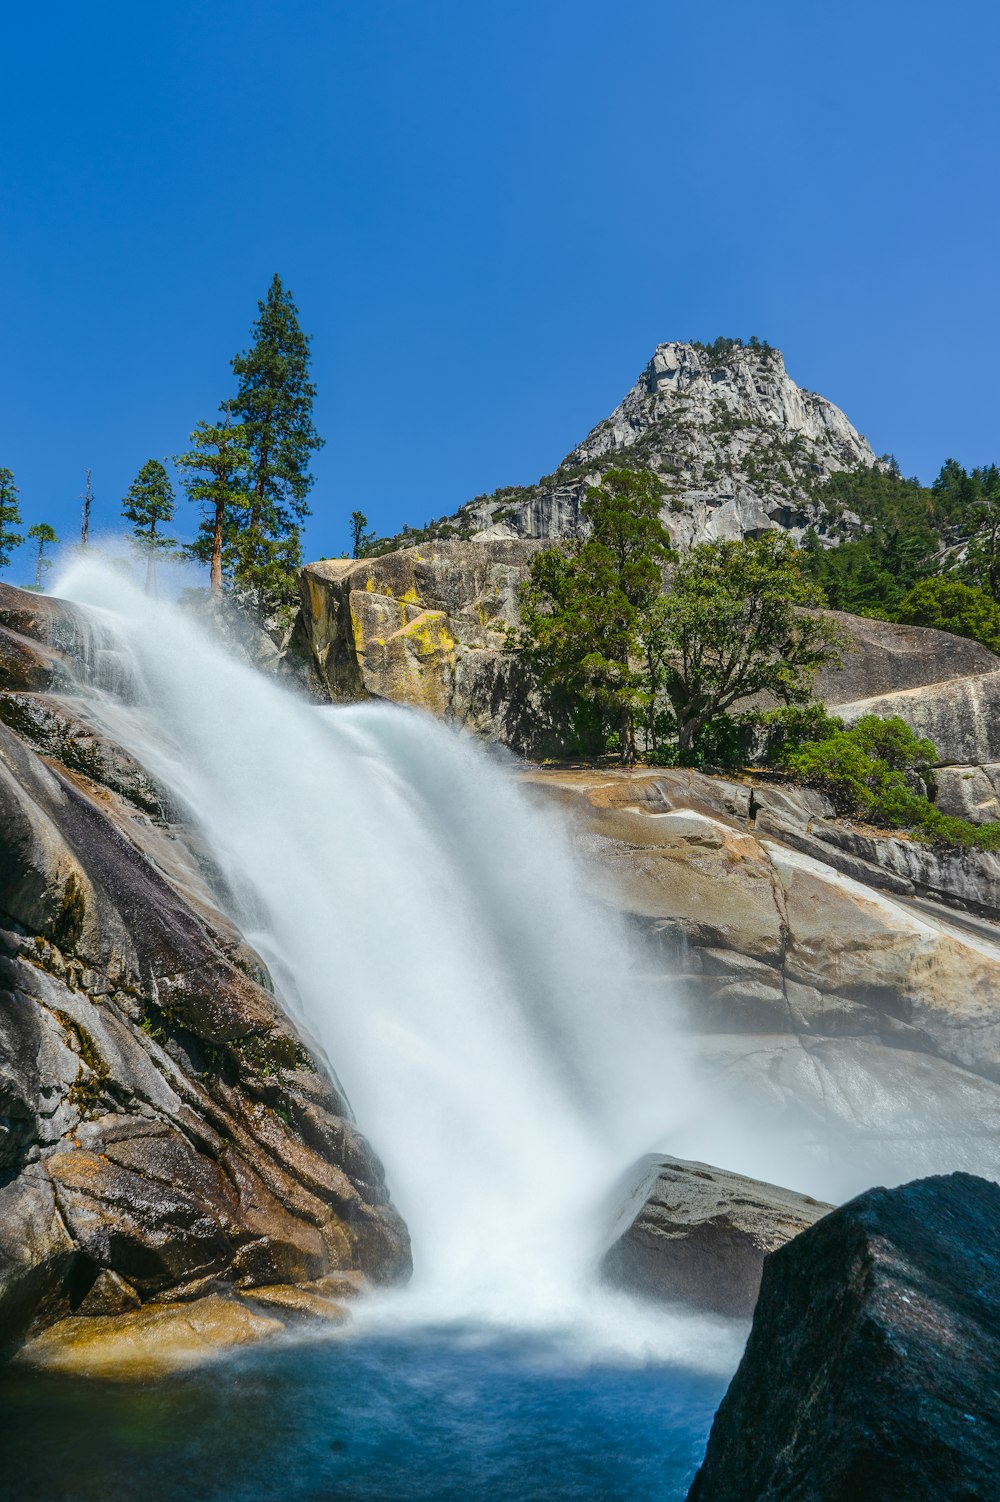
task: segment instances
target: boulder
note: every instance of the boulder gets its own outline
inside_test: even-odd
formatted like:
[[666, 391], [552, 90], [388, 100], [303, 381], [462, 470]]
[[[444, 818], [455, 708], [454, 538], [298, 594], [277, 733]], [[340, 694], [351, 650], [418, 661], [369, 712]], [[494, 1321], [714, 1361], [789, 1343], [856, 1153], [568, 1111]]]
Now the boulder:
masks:
[[605, 1279], [632, 1291], [725, 1315], [749, 1317], [756, 1301], [766, 1253], [775, 1250], [833, 1208], [804, 1195], [696, 1162], [652, 1155], [638, 1162], [619, 1189], [622, 1205], [601, 1269]]
[[487, 539], [480, 542], [430, 542], [372, 558], [327, 560], [306, 566], [301, 577], [301, 610], [296, 635], [297, 650], [309, 660], [313, 681], [322, 695], [336, 701], [375, 697], [423, 709], [517, 747], [525, 742], [530, 726], [517, 658], [507, 650], [507, 632], [518, 620], [518, 592], [539, 544], [513, 539]]
[[821, 668], [814, 683], [814, 695], [840, 715], [840, 706], [875, 697], [995, 672], [1000, 668], [1000, 657], [978, 642], [940, 630], [883, 621], [842, 612], [823, 612], [841, 628], [845, 643], [840, 666], [830, 663]]
[[1000, 1186], [958, 1173], [916, 1181], [894, 1190], [872, 1189], [827, 1216], [767, 1258], [751, 1332], [741, 1364], [715, 1418], [705, 1458], [689, 1491], [689, 1502], [769, 1502], [792, 1498], [805, 1502], [852, 1502], [861, 1497], [877, 1497], [885, 1502], [993, 1502], [1000, 1473], [1000, 1259]]
[[935, 804], [943, 813], [956, 816], [974, 823], [983, 823], [1000, 819], [1000, 802], [996, 782], [997, 767], [957, 766], [939, 766], [934, 770]]

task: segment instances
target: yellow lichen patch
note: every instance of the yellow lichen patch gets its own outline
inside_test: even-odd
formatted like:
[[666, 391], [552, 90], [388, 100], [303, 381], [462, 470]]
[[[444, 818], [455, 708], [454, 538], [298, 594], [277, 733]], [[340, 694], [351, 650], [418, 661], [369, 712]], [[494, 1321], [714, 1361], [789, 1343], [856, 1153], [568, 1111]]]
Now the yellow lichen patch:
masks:
[[425, 656], [440, 652], [451, 653], [456, 649], [456, 643], [445, 625], [446, 617], [443, 611], [424, 610], [385, 639], [385, 644], [404, 638], [412, 638]]
[[362, 624], [359, 614], [355, 609], [352, 601], [350, 605], [350, 610], [353, 636], [356, 649], [359, 654], [364, 651], [364, 636]]

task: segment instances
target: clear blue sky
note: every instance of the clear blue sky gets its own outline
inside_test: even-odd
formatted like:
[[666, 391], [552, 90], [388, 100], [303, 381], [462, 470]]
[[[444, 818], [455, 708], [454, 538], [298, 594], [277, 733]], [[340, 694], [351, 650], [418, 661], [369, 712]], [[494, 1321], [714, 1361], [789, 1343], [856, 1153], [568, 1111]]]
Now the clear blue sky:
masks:
[[214, 415], [271, 274], [280, 271], [312, 336], [322, 450], [305, 550], [313, 556], [343, 549], [347, 514], [359, 505], [383, 533], [448, 512], [477, 492], [538, 478], [620, 399], [661, 339], [756, 333], [783, 348], [792, 376], [839, 403], [879, 451], [895, 451], [904, 469], [929, 479], [948, 454], [969, 465], [998, 459], [1000, 109], [995, 79], [1000, 17], [995, 0], [842, 0], [837, 4], [567, 0], [176, 0], [158, 5], [55, 3], [5, 6], [0, 241], [4, 290], [0, 463], [15, 470], [26, 518], [76, 533], [84, 467], [94, 469], [97, 525], [113, 525], [125, 487], [145, 458], [178, 452], [196, 421]]

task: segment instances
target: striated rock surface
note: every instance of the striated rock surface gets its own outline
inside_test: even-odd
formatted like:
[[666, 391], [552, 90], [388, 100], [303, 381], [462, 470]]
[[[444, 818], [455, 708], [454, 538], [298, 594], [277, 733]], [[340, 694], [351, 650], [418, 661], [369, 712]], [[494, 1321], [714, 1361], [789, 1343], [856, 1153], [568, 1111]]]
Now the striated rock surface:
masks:
[[[817, 487], [834, 472], [878, 463], [870, 446], [832, 402], [797, 385], [788, 374], [779, 350], [734, 346], [721, 354], [686, 342], [661, 343], [639, 378], [612, 414], [599, 423], [544, 482], [472, 501], [450, 520], [456, 526], [478, 530], [505, 529], [508, 535], [550, 539], [570, 536], [585, 528], [580, 509], [587, 485], [613, 464], [651, 468], [661, 479], [664, 499], [662, 516], [676, 545], [753, 535], [779, 526], [798, 538], [812, 524], [822, 532], [832, 527]], [[847, 515], [836, 525], [849, 528], [857, 522]]]
[[[876, 865], [858, 860], [856, 876], [846, 876], [827, 859], [801, 853], [788, 843], [823, 821], [804, 810], [795, 824], [786, 814], [801, 794], [785, 789], [786, 816], [780, 833], [753, 804], [757, 789], [691, 771], [529, 770], [523, 782], [571, 812], [594, 893], [626, 915], [642, 946], [633, 984], [655, 1004], [671, 1011], [696, 1042], [700, 1073], [709, 1099], [740, 1101], [778, 1151], [789, 1182], [814, 1182], [804, 1165], [824, 1163], [823, 1181], [852, 1186], [876, 1143], [881, 1160], [905, 1175], [931, 1163], [993, 1173], [1000, 1151], [1000, 927], [920, 898], [878, 890]], [[710, 1145], [695, 1138], [694, 1153], [707, 1156]], [[720, 1128], [717, 1155], [726, 1151], [727, 1134]]]
[[689, 1502], [848, 1502], [875, 1496], [883, 1502], [993, 1502], [1000, 1473], [1000, 1271], [1000, 1187], [964, 1173], [913, 1182], [895, 1190], [873, 1189], [830, 1214], [767, 1259], [750, 1337], [738, 1371], [715, 1417], [705, 1459], [689, 1491]]
[[618, 1191], [623, 1203], [600, 1271], [609, 1281], [632, 1291], [725, 1315], [750, 1317], [757, 1298], [765, 1255], [790, 1240], [833, 1208], [810, 1197], [696, 1162], [651, 1155], [634, 1166]]
[[[158, 790], [130, 757], [85, 725], [83, 704], [16, 687], [0, 699], [0, 1343], [5, 1348], [66, 1318], [129, 1318], [150, 1306], [208, 1296], [233, 1299], [262, 1286], [308, 1284], [345, 1270], [381, 1283], [407, 1275], [410, 1255], [405, 1229], [390, 1204], [381, 1167], [355, 1125], [344, 1097], [308, 1038], [297, 1033], [274, 995], [265, 966], [219, 910], [182, 826], [167, 823]], [[11, 618], [79, 672], [98, 649], [78, 613], [5, 587], [0, 601], [0, 630]]]
[[837, 704], [836, 713], [850, 724], [867, 714], [886, 716], [898, 715], [920, 735], [929, 738], [935, 745], [940, 763], [993, 764], [1000, 761], [1000, 671], [987, 671], [976, 674]]

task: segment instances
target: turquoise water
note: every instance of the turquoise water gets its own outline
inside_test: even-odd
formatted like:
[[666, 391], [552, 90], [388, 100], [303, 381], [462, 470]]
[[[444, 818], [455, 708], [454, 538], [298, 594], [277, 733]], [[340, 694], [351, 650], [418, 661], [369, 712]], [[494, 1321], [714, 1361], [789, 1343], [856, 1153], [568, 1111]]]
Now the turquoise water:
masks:
[[684, 1499], [727, 1379], [658, 1363], [567, 1363], [537, 1338], [425, 1330], [399, 1335], [327, 1340], [243, 1355], [197, 1373], [154, 1384], [113, 1385], [7, 1371], [0, 1376], [0, 1495], [8, 1502], [410, 1502], [504, 1502], [508, 1499]]

